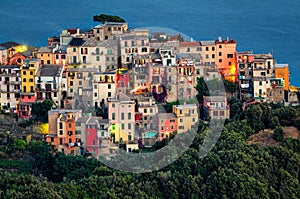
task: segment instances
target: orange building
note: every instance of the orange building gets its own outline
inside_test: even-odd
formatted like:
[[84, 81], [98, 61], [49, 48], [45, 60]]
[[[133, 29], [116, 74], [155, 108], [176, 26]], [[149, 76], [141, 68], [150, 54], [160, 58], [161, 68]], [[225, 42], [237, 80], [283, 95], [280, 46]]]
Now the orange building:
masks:
[[47, 135], [46, 140], [49, 143], [57, 148], [59, 152], [62, 152], [68, 155], [76, 155], [80, 153], [81, 141], [80, 137], [76, 137], [76, 120], [82, 116], [82, 111], [80, 110], [52, 110], [48, 112], [49, 131], [49, 135]]
[[224, 77], [226, 79], [232, 82], [237, 82], [238, 80], [237, 76], [238, 76], [237, 62], [236, 47], [236, 41], [232, 39], [228, 39], [224, 40], [220, 37], [215, 41], [201, 41], [200, 43], [202, 47], [200, 53], [202, 57], [203, 61], [206, 67], [207, 66], [211, 67], [213, 69], [216, 67], [219, 71]]
[[289, 71], [288, 64], [275, 64], [275, 78], [282, 78], [284, 81], [284, 90], [289, 90], [290, 83], [289, 78]]

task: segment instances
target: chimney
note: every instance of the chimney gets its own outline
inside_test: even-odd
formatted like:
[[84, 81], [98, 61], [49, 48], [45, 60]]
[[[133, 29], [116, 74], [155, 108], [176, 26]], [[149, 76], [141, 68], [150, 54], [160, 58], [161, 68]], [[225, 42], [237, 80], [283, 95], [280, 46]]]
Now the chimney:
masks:
[[222, 37], [218, 37], [218, 41], [221, 42], [222, 42]]

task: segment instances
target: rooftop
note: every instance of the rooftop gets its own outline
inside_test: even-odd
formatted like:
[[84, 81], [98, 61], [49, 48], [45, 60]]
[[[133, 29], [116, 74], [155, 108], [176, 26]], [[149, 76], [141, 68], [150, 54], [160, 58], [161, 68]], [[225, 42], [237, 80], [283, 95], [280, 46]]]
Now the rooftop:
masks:
[[83, 38], [73, 38], [69, 44], [69, 46], [79, 46], [83, 45], [84, 41]]
[[9, 41], [10, 42], [1, 43], [0, 46], [2, 46], [6, 48], [6, 49], [16, 46], [20, 45], [20, 44], [15, 42]]
[[177, 118], [177, 116], [173, 113], [159, 113], [157, 115], [159, 120], [160, 119], [168, 119]]
[[288, 64], [275, 64], [275, 68], [283, 68], [288, 67]]
[[60, 76], [63, 68], [63, 65], [41, 65], [41, 66], [38, 70], [36, 76], [45, 76], [49, 77]]
[[226, 101], [226, 96], [203, 96], [204, 99], [209, 102], [222, 102]]
[[200, 46], [200, 43], [198, 42], [179, 42], [180, 47], [184, 47], [195, 46]]
[[200, 41], [200, 43], [202, 46], [211, 45], [215, 45], [215, 41], [213, 40], [209, 40], [205, 41]]

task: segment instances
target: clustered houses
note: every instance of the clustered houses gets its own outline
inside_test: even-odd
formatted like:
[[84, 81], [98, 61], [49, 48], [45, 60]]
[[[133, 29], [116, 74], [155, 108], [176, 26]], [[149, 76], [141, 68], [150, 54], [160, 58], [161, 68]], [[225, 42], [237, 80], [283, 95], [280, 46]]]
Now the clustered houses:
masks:
[[252, 52], [237, 52], [238, 68], [239, 96], [243, 101], [254, 99], [259, 102], [277, 102], [283, 103], [287, 105], [297, 103], [298, 105], [298, 100], [294, 98], [288, 98], [291, 96], [296, 96], [296, 92], [299, 90], [290, 85], [288, 64], [278, 64], [271, 53], [267, 54], [255, 54]]
[[[298, 103], [296, 94], [298, 88], [290, 86], [288, 64], [277, 64], [272, 54], [255, 54], [251, 52], [236, 52], [236, 40], [219, 38], [208, 41], [184, 41], [180, 35], [168, 35], [164, 33], [154, 33], [149, 37], [149, 29], [128, 29], [128, 23], [107, 22], [87, 31], [76, 29], [63, 30], [60, 35], [48, 39], [48, 46], [37, 48], [29, 47], [12, 42], [0, 43], [0, 101], [2, 110], [8, 112], [15, 109], [20, 118], [29, 119], [31, 115], [32, 104], [48, 99], [53, 101], [53, 109], [49, 113], [49, 134], [45, 140], [56, 146], [58, 150], [67, 154], [80, 154], [87, 151], [96, 156], [112, 153], [116, 148], [114, 143], [127, 143], [126, 151], [138, 150], [141, 142], [145, 145], [153, 145], [155, 141], [167, 138], [176, 133], [184, 133], [194, 128], [200, 116], [199, 106], [195, 100], [197, 79], [204, 76], [205, 81], [222, 78], [239, 84], [239, 91], [237, 95], [242, 101], [253, 100], [271, 102], [284, 102], [288, 104]], [[216, 118], [229, 118], [229, 104], [226, 97], [205, 96], [203, 100], [203, 117], [207, 119]], [[181, 105], [174, 105], [166, 114], [161, 105], [166, 102], [182, 102]], [[101, 117], [90, 114], [96, 109], [100, 113]]]

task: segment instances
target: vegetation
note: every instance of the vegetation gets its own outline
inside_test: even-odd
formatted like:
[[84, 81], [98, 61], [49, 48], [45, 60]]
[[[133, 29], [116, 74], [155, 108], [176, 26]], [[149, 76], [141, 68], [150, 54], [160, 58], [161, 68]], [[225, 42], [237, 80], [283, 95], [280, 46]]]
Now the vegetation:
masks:
[[34, 118], [35, 121], [40, 121], [38, 122], [46, 123], [48, 120], [48, 111], [52, 109], [53, 105], [53, 102], [50, 100], [45, 100], [45, 101], [33, 104], [32, 107], [31, 113]]
[[[197, 134], [191, 146], [176, 162], [161, 170], [145, 174], [133, 174], [116, 171], [93, 159], [88, 159], [81, 156], [69, 157], [57, 152], [54, 148], [41, 141], [30, 142], [23, 153], [29, 153], [31, 158], [23, 161], [0, 160], [0, 168], [2, 169], [0, 181], [0, 198], [20, 198], [24, 197], [31, 198], [254, 198], [300, 198], [300, 174], [300, 139], [285, 138], [279, 146], [273, 145], [261, 147], [247, 144], [248, 138], [259, 130], [287, 122], [281, 113], [283, 109], [296, 115], [288, 124], [292, 124], [299, 117], [300, 107], [288, 108], [279, 106], [273, 109], [266, 104], [255, 104], [247, 107], [245, 111], [240, 111], [226, 126], [213, 150], [204, 158], [199, 158], [199, 148], [205, 137], [209, 126], [205, 123], [200, 122]], [[168, 139], [156, 144], [154, 149], [158, 149], [168, 144]], [[276, 126], [275, 132], [280, 131], [281, 127]], [[20, 150], [16, 148], [12, 150]]]
[[100, 22], [104, 24], [106, 22], [123, 22], [124, 24], [125, 20], [118, 16], [109, 15], [105, 14], [101, 14], [99, 15], [95, 15], [93, 18], [94, 22]]

